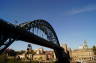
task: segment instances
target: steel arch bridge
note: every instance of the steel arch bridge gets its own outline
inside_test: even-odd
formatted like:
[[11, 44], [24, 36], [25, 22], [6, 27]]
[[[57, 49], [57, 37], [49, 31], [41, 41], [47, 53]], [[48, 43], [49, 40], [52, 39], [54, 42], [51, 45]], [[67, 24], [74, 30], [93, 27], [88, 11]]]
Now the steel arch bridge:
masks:
[[55, 55], [56, 53], [57, 61], [59, 63], [70, 63], [70, 59], [69, 55], [64, 52], [63, 48], [60, 47], [59, 41], [55, 32], [53, 28], [47, 21], [40, 19], [36, 20], [23, 23], [19, 24], [20, 25], [15, 25], [7, 22], [1, 19], [0, 20], [0, 54], [8, 47], [15, 41], [18, 40], [26, 41], [27, 42], [32, 43], [43, 46], [53, 49], [54, 49]]

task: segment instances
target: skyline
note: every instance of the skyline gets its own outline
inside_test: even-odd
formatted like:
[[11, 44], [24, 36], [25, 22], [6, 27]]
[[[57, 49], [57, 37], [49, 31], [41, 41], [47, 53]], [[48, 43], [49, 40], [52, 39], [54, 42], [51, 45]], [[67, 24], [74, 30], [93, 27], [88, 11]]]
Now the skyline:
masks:
[[[8, 1], [0, 0], [0, 18], [8, 21], [9, 22], [10, 22], [15, 24], [15, 20], [19, 22], [16, 24], [22, 23], [28, 21], [32, 21], [38, 19], [43, 19], [49, 22], [55, 30], [56, 33], [61, 44], [64, 43], [68, 44], [68, 46], [74, 49], [81, 45], [82, 45], [83, 41], [83, 40], [87, 40], [88, 42], [89, 47], [91, 47], [96, 44], [96, 23], [95, 19], [96, 21], [95, 15], [96, 17], [96, 2], [95, 0], [89, 1], [91, 0], [71, 0], [73, 1], [69, 0], [40, 0], [41, 1], [37, 0], [13, 0], [15, 1], [11, 0]], [[21, 43], [16, 42], [11, 45], [10, 48], [12, 48], [16, 50], [18, 50], [25, 49], [27, 44], [24, 42], [18, 41]], [[32, 47], [35, 48], [39, 48], [36, 46]], [[23, 45], [22, 47], [19, 45]]]

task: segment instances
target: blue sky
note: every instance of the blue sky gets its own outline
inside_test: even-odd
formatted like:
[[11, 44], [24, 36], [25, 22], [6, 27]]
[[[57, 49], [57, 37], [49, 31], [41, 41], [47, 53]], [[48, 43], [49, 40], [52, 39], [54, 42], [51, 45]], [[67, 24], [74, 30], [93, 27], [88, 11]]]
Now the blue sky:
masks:
[[[69, 44], [67, 45], [73, 49], [75, 49], [79, 47], [83, 42], [83, 40], [87, 40], [88, 41], [88, 45], [91, 47], [96, 44], [96, 0], [0, 0], [0, 18], [3, 19], [4, 19], [12, 23], [14, 23], [16, 19], [18, 22], [18, 24], [21, 23], [28, 21], [32, 21], [38, 19], [42, 19], [46, 20], [52, 25], [56, 32], [58, 36], [58, 38], [61, 44], [64, 43]], [[19, 42], [15, 42], [9, 47], [14, 49], [16, 50], [19, 50], [26, 49], [27, 45], [25, 42], [17, 41]], [[39, 47], [37, 47], [37, 46], [33, 46], [34, 49]]]

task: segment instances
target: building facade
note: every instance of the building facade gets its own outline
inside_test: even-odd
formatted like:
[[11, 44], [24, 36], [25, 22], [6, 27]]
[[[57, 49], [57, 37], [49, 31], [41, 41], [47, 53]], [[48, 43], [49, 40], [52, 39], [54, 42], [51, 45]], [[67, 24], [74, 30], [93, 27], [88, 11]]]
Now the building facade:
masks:
[[76, 49], [72, 51], [72, 62], [76, 62], [87, 63], [96, 63], [96, 54], [95, 56], [92, 48], [88, 48], [87, 42], [85, 40], [83, 44], [83, 45], [78, 48], [80, 49]]
[[41, 61], [39, 60], [46, 61], [51, 61], [55, 59], [54, 52], [55, 51], [44, 51], [44, 49], [43, 48], [39, 48], [35, 50], [33, 50], [37, 53], [33, 56], [33, 60], [34, 60]]

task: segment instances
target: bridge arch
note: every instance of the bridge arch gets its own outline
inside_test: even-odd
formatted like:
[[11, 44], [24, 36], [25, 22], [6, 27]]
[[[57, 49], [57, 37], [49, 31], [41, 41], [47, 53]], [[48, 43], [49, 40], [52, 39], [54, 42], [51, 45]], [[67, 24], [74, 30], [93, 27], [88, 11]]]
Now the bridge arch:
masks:
[[52, 42], [58, 46], [60, 46], [59, 41], [55, 32], [53, 28], [47, 21], [42, 19], [37, 19], [39, 20], [36, 20], [24, 23], [20, 24], [19, 26], [23, 28], [24, 29], [25, 29], [33, 33], [34, 33], [34, 31], [37, 27], [38, 30], [36, 31], [40, 30], [44, 33], [46, 33], [44, 34], [48, 37], [46, 38], [47, 40]]

